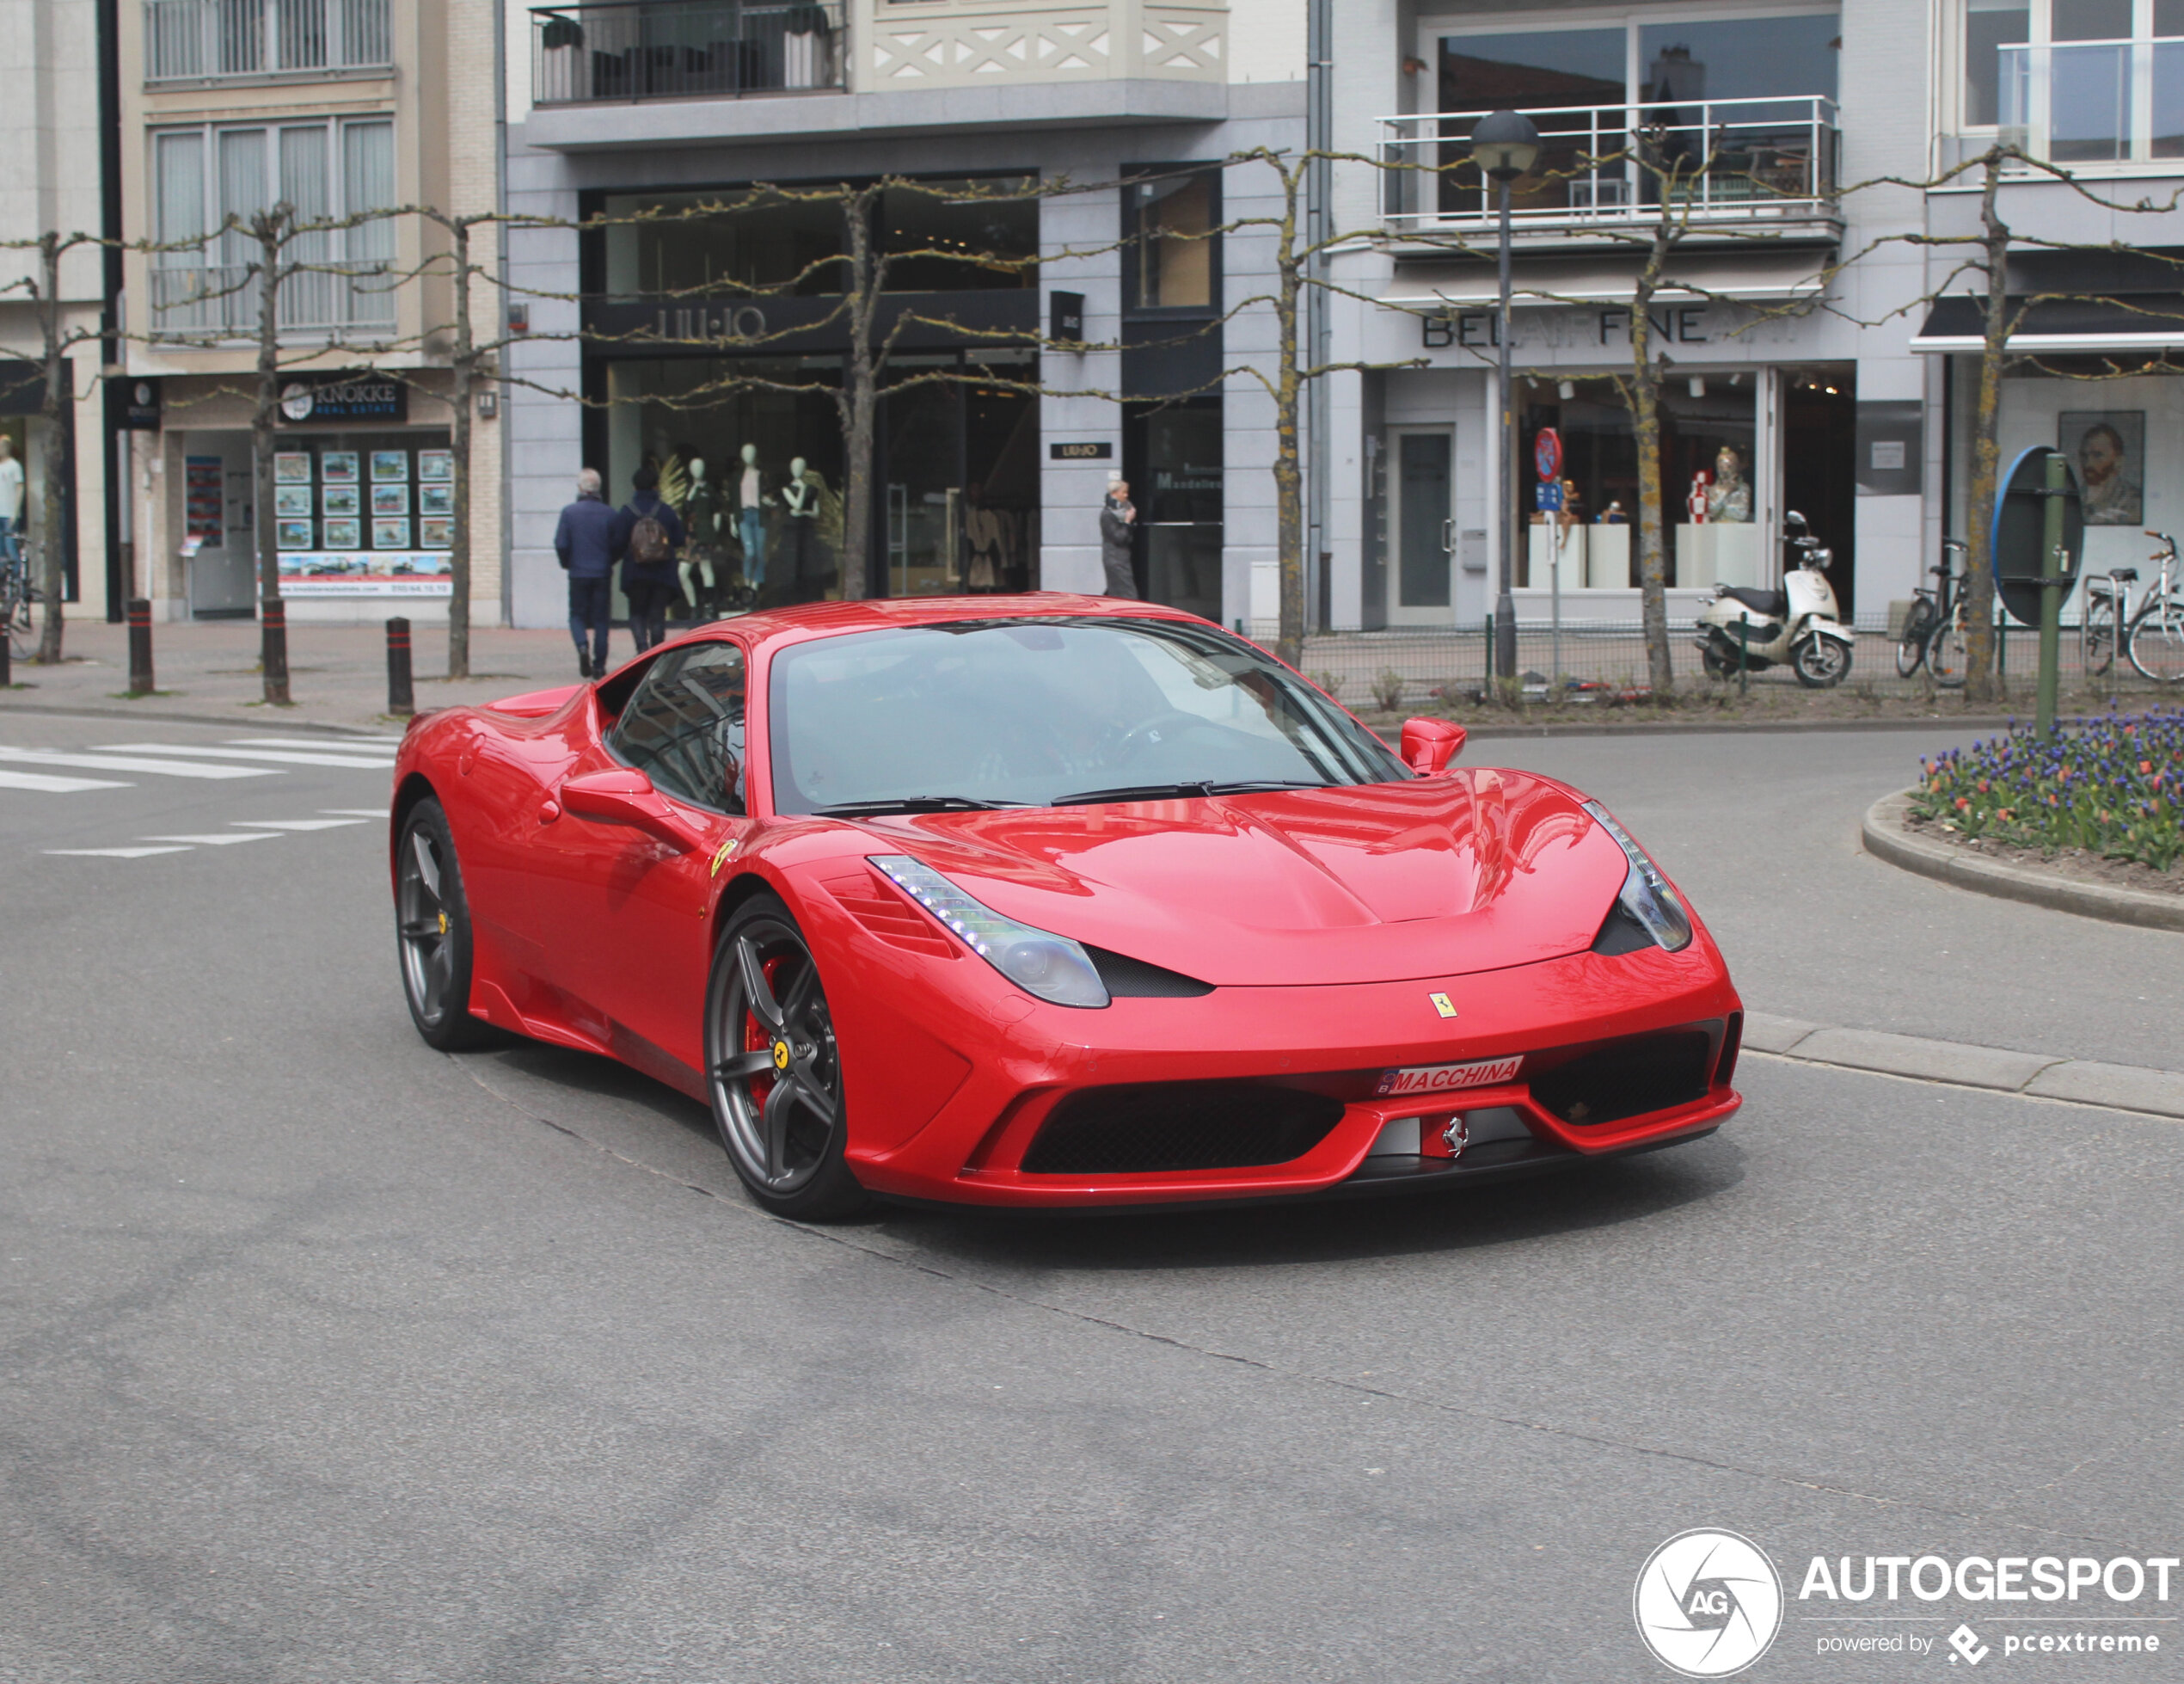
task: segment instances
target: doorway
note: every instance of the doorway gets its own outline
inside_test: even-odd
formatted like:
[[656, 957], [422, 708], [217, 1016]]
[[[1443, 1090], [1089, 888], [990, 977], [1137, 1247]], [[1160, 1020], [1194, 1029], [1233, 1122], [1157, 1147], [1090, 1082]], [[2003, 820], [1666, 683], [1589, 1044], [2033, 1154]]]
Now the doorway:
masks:
[[249, 618], [255, 610], [255, 486], [248, 436], [193, 433], [184, 437], [184, 538], [194, 544], [187, 575], [190, 612], [193, 618]]
[[1392, 555], [1387, 572], [1387, 624], [1391, 625], [1446, 625], [1453, 624], [1453, 434], [1448, 428], [1391, 428], [1390, 437], [1389, 501]]
[[1145, 599], [1219, 622], [1224, 611], [1223, 556], [1225, 528], [1224, 407], [1216, 396], [1133, 407], [1126, 412], [1125, 471], [1138, 512], [1136, 562], [1138, 587]]
[[1802, 513], [1813, 534], [1832, 550], [1832, 559], [1826, 573], [1846, 623], [1854, 617], [1856, 568], [1856, 367], [1846, 363], [1782, 369], [1779, 377], [1783, 453], [1782, 507]]

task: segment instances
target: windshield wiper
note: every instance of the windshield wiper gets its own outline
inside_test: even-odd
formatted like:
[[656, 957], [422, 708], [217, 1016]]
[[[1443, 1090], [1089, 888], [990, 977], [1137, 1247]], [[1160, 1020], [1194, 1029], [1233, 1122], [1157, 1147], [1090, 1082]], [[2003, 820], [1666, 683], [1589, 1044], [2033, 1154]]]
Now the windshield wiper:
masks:
[[1318, 780], [1236, 780], [1232, 781], [1191, 781], [1116, 787], [1077, 792], [1055, 797], [1049, 804], [1057, 807], [1071, 805], [1181, 798], [1201, 798], [1221, 795], [1284, 790], [1326, 787]]
[[881, 798], [819, 806], [810, 810], [813, 816], [848, 817], [878, 815], [898, 813], [997, 810], [1030, 804], [1023, 802], [989, 800], [959, 796], [932, 795]]

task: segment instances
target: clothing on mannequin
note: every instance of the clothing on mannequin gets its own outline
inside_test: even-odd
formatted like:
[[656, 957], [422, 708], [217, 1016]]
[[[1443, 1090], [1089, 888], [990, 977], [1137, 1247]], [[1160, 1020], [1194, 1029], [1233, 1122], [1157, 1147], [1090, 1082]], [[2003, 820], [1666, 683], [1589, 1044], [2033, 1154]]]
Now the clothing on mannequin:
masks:
[[736, 531], [743, 552], [743, 567], [745, 583], [755, 592], [764, 581], [766, 561], [765, 507], [776, 501], [765, 489], [758, 461], [758, 446], [746, 442], [739, 451], [741, 467], [735, 485]]
[[[709, 604], [716, 593], [715, 557], [720, 547], [722, 521], [718, 490], [706, 475], [706, 465], [702, 458], [692, 458], [683, 514], [690, 544], [678, 566], [681, 591], [693, 614], [699, 612], [702, 601]], [[702, 599], [693, 582], [693, 575], [702, 580]]]
[[817, 525], [822, 502], [819, 487], [806, 476], [807, 464], [801, 456], [791, 460], [788, 480], [779, 499], [784, 512], [782, 538], [788, 587], [799, 600], [814, 584]]
[[0, 435], [0, 555], [13, 562], [19, 557], [18, 538], [25, 495], [25, 476], [21, 464], [15, 458], [13, 440]]

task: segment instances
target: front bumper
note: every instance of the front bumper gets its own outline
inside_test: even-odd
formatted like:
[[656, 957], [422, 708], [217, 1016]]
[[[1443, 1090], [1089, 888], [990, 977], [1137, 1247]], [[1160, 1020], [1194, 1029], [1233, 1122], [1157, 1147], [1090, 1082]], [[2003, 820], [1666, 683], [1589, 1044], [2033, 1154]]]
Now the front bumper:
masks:
[[[1369, 1193], [1494, 1178], [1666, 1145], [1712, 1132], [1740, 1103], [1731, 1085], [1742, 1007], [1711, 943], [1703, 937], [1682, 954], [1577, 955], [1489, 974], [1353, 986], [1223, 988], [1197, 999], [1126, 999], [1097, 1013], [1034, 1005], [1015, 997], [999, 1011], [976, 1013], [987, 1047], [969, 1054], [969, 1075], [929, 1120], [890, 1146], [866, 1141], [854, 1121], [848, 1160], [859, 1180], [874, 1193], [912, 1200], [1036, 1208], [1195, 1203]], [[1058, 1106], [1090, 1091], [1139, 1085], [1248, 1082], [1305, 1091], [1340, 1103], [1340, 1118], [1307, 1151], [1279, 1164], [1126, 1173], [1033, 1173], [1025, 1157]], [[1700, 1088], [1661, 1108], [1590, 1123], [1561, 1115], [1532, 1090], [1535, 1073], [1603, 1042], [1702, 1029], [1711, 1037]], [[1388, 1097], [1371, 1091], [1383, 1070], [1502, 1060], [1525, 1059], [1513, 1079], [1475, 1088]], [[1430, 1146], [1419, 1153], [1386, 1151], [1389, 1125], [1418, 1118], [1421, 1140], [1432, 1142], [1457, 1113], [1492, 1111], [1522, 1123], [1452, 1158]], [[853, 1119], [878, 1077], [851, 1084]], [[1445, 994], [1457, 1014], [1445, 1020], [1431, 999]], [[940, 1023], [927, 1019], [924, 1034], [946, 1035]], [[1022, 1012], [996, 1034], [996, 1019]]]

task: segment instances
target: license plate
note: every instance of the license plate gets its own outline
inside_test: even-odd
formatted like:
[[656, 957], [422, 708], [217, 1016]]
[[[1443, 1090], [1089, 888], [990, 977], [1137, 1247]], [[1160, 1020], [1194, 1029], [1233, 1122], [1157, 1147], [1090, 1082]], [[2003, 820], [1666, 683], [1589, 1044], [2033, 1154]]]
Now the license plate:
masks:
[[1374, 1092], [1378, 1096], [1397, 1096], [1438, 1092], [1498, 1085], [1515, 1079], [1525, 1059], [1521, 1054], [1501, 1059], [1461, 1064], [1394, 1069], [1383, 1072]]

